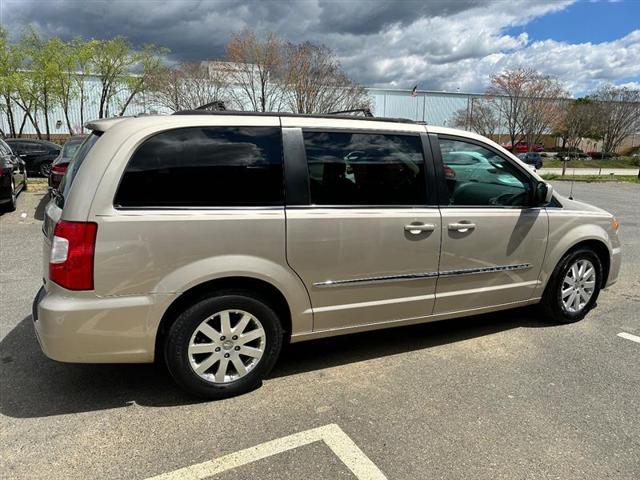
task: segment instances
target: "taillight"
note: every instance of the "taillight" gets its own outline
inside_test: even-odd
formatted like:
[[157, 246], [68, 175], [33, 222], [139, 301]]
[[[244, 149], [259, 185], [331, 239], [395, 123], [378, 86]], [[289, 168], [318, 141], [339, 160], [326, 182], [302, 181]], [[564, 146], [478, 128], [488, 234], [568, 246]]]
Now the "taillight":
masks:
[[61, 164], [53, 165], [51, 169], [51, 172], [57, 174], [64, 174], [66, 171], [68, 167], [68, 164], [64, 163], [66, 164]]
[[92, 290], [94, 286], [93, 272], [95, 243], [97, 230], [97, 224], [92, 222], [74, 222], [61, 220], [55, 226], [50, 258], [49, 271], [50, 280], [69, 290]]

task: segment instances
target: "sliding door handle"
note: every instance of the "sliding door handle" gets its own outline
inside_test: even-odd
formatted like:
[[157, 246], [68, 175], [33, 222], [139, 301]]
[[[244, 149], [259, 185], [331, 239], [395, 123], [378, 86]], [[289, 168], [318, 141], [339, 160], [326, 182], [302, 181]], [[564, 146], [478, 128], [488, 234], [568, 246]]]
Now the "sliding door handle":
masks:
[[473, 223], [460, 222], [462, 223], [452, 223], [448, 224], [448, 230], [453, 231], [457, 231], [462, 233], [475, 229], [476, 225]]
[[431, 224], [418, 223], [414, 224], [404, 225], [404, 231], [412, 234], [417, 235], [421, 233], [430, 232], [434, 231], [437, 225]]

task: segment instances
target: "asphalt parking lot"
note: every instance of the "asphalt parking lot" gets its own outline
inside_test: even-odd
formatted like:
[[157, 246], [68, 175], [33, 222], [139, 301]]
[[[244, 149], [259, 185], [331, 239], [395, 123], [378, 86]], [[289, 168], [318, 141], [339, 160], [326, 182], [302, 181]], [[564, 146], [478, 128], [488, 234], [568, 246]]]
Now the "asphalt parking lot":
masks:
[[[31, 301], [41, 283], [41, 242], [42, 194], [22, 193], [16, 212], [0, 216], [0, 351], [1, 477], [8, 479], [144, 479], [166, 473], [165, 479], [305, 479], [374, 478], [403, 479], [640, 479], [640, 344], [617, 335], [623, 332], [640, 336], [640, 184], [575, 184], [574, 198], [596, 204], [616, 214], [622, 222], [623, 266], [619, 283], [601, 295], [598, 308], [579, 324], [548, 326], [532, 308], [298, 344], [288, 347], [263, 387], [238, 398], [215, 402], [201, 402], [187, 396], [175, 387], [162, 367], [150, 365], [65, 365], [48, 360], [39, 350], [31, 323]], [[556, 183], [558, 191], [567, 194], [569, 183]]]

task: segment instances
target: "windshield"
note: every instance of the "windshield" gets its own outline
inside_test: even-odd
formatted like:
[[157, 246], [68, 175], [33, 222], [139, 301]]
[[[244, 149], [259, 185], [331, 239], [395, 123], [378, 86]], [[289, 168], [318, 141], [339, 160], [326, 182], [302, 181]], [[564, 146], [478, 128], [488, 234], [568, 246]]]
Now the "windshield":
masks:
[[72, 157], [67, 170], [61, 182], [59, 189], [60, 194], [58, 197], [56, 202], [61, 209], [63, 206], [65, 197], [69, 191], [72, 183], [79, 169], [90, 150], [96, 142], [101, 132], [97, 133], [93, 133], [86, 138], [81, 144], [77, 146], [75, 152]]

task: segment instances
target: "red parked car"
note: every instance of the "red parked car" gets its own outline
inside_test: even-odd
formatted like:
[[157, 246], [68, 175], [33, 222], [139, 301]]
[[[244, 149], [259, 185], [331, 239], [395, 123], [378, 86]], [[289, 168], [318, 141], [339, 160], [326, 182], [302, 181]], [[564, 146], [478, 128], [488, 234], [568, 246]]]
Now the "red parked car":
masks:
[[[515, 147], [513, 150], [511, 143], [501, 145], [506, 149], [515, 153], [524, 153], [529, 152], [529, 146], [528, 142], [521, 141], [516, 143]], [[533, 144], [531, 151], [534, 152], [540, 152], [544, 151], [544, 146], [536, 143], [537, 144]]]
[[79, 146], [83, 143], [87, 135], [78, 135], [67, 138], [58, 157], [53, 162], [49, 176], [48, 182], [50, 190], [58, 188], [63, 177], [68, 167], [70, 162]]

